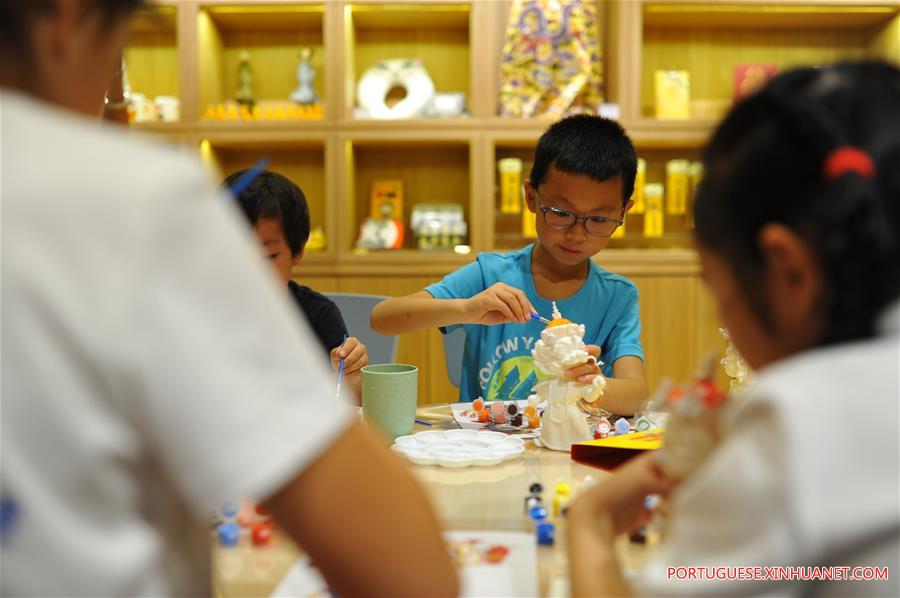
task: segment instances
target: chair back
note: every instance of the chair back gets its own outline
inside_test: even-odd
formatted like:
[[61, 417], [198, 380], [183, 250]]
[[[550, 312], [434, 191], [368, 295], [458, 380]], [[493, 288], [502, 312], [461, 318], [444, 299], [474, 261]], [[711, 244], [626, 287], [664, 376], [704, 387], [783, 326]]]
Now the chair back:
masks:
[[466, 337], [465, 330], [461, 327], [449, 333], [442, 334], [444, 346], [445, 360], [448, 376], [452, 384], [459, 389], [461, 378], [461, 374]]
[[340, 311], [347, 328], [349, 335], [358, 338], [366, 346], [370, 364], [389, 363], [396, 363], [397, 336], [384, 336], [373, 331], [370, 324], [370, 315], [375, 305], [388, 298], [387, 296], [346, 293], [323, 293], [329, 298], [335, 302]]

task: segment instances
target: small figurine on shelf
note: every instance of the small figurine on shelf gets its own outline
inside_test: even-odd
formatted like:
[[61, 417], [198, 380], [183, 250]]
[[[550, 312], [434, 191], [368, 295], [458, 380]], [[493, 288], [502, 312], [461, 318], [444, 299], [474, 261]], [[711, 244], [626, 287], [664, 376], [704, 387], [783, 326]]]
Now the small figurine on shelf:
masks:
[[384, 203], [380, 205], [381, 212], [380, 217], [370, 217], [363, 220], [360, 229], [360, 234], [356, 244], [357, 249], [399, 249], [403, 247], [404, 235], [404, 227], [403, 220], [398, 218], [391, 218], [392, 213], [390, 204]]
[[290, 99], [296, 103], [302, 105], [312, 105], [319, 103], [319, 97], [313, 87], [315, 76], [315, 72], [310, 62], [312, 54], [312, 48], [305, 47], [300, 50], [297, 72], [298, 87], [290, 94]]
[[327, 245], [326, 237], [323, 228], [320, 226], [316, 226], [311, 230], [310, 235], [305, 248], [307, 252], [323, 251]]
[[238, 75], [238, 87], [235, 94], [235, 99], [240, 105], [246, 106], [251, 112], [256, 102], [253, 86], [254, 82], [254, 75], [252, 67], [250, 64], [250, 54], [246, 51], [242, 51], [239, 56]]

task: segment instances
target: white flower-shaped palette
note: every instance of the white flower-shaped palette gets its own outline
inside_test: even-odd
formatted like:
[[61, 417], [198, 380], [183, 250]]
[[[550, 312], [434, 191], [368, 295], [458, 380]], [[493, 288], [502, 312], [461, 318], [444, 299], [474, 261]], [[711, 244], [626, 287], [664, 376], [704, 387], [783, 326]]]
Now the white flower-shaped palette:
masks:
[[524, 452], [524, 442], [520, 439], [497, 432], [459, 429], [443, 431], [426, 431], [396, 438], [392, 450], [407, 457], [412, 463], [420, 465], [437, 465], [450, 468], [460, 468], [472, 466], [488, 466], [519, 458]]

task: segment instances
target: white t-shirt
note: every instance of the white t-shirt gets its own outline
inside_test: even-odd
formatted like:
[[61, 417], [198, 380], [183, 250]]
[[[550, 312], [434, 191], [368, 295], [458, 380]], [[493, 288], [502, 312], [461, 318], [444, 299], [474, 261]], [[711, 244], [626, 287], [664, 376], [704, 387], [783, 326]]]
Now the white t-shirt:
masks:
[[319, 456], [350, 424], [349, 402], [335, 400], [335, 381], [314, 339], [260, 257], [248, 229], [224, 196], [213, 193], [196, 159], [174, 149], [163, 148], [4, 90], [0, 99], [0, 201], [2, 205], [2, 469], [2, 495], [17, 513], [3, 534], [0, 591], [5, 595], [209, 595], [209, 515], [225, 498], [267, 498]]
[[[900, 335], [900, 302], [887, 310], [882, 320], [881, 335], [873, 339], [815, 350], [780, 362], [761, 371], [754, 385], [728, 416], [724, 440], [715, 453], [672, 495], [667, 537], [633, 584], [640, 593], [652, 596], [675, 594], [688, 595], [761, 594], [784, 595], [900, 595], [900, 529]], [[852, 585], [832, 582], [815, 587], [809, 584], [764, 584], [745, 581], [667, 580], [668, 567], [742, 567], [845, 566], [889, 567], [890, 580], [886, 583], [860, 582]]]

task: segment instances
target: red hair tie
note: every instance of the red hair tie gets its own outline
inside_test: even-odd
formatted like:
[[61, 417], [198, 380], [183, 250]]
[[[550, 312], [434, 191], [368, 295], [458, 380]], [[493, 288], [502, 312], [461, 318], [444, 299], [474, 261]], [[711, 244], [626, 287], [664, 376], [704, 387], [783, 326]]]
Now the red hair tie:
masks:
[[824, 178], [829, 181], [834, 181], [843, 175], [848, 172], [854, 172], [865, 178], [872, 178], [875, 173], [875, 166], [870, 156], [864, 151], [856, 147], [850, 146], [841, 146], [831, 152], [826, 158], [823, 167]]

